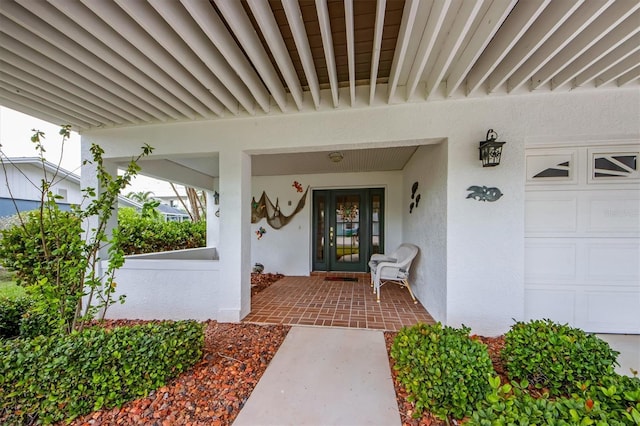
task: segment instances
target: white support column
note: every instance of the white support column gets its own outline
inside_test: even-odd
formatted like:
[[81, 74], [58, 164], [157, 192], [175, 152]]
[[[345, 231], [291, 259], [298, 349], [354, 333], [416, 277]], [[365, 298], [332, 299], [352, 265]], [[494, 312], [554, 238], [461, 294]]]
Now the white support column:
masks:
[[216, 216], [216, 213], [220, 207], [220, 205], [215, 203], [217, 197], [214, 197], [214, 193], [219, 191], [219, 178], [214, 178], [214, 187], [213, 191], [205, 191], [206, 197], [206, 204], [207, 208], [206, 215], [206, 243], [207, 247], [214, 247], [218, 248], [219, 244], [219, 216]]
[[232, 148], [226, 151], [221, 151], [219, 159], [220, 163], [220, 231], [219, 236], [220, 278], [221, 282], [218, 304], [219, 308], [217, 319], [222, 322], [238, 322], [250, 312], [250, 290], [251, 248], [250, 231], [251, 173], [251, 157], [247, 154]]

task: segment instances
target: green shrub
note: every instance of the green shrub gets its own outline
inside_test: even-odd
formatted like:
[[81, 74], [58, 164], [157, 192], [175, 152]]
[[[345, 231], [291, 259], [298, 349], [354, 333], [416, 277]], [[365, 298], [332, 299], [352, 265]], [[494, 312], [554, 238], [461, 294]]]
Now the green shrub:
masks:
[[398, 379], [408, 391], [410, 401], [415, 401], [417, 416], [425, 409], [445, 420], [449, 416], [460, 418], [470, 415], [476, 402], [483, 400], [489, 389], [488, 378], [495, 374], [486, 346], [478, 341], [472, 340], [469, 336], [470, 329], [465, 327], [459, 329], [444, 327], [439, 323], [434, 325], [419, 324], [409, 328], [403, 328], [396, 337], [391, 349], [391, 355], [395, 360], [395, 368], [398, 372]]
[[17, 337], [20, 333], [20, 328], [23, 317], [27, 311], [33, 304], [33, 300], [28, 297], [21, 297], [14, 299], [4, 298], [0, 298], [0, 338], [4, 338], [4, 339]]
[[492, 391], [487, 397], [486, 401], [472, 416], [467, 424], [472, 426], [479, 425], [504, 425], [511, 424], [524, 425], [547, 424], [570, 425], [605, 425], [616, 426], [640, 424], [640, 379], [614, 375], [602, 377], [601, 383], [592, 385], [584, 384], [580, 386], [580, 391], [568, 397], [549, 399], [548, 394], [536, 399], [527, 393], [527, 382], [501, 385], [498, 377], [491, 380]]
[[117, 328], [110, 330], [94, 327], [67, 335], [21, 339], [0, 342], [0, 386], [0, 424], [24, 424], [31, 418], [46, 424], [69, 419], [103, 408], [118, 406], [137, 397], [142, 397], [193, 365], [201, 359], [204, 341], [203, 324], [192, 321], [183, 321]]
[[510, 379], [517, 381], [526, 380], [540, 389], [548, 389], [551, 395], [562, 395], [575, 391], [575, 383], [589, 381], [595, 384], [602, 377], [612, 372], [618, 353], [612, 350], [606, 342], [581, 330], [547, 320], [536, 320], [528, 323], [520, 322], [515, 323], [505, 336], [505, 346], [502, 352], [502, 357]]
[[128, 255], [203, 247], [206, 243], [206, 222], [202, 221], [198, 222], [162, 222], [149, 217], [144, 217], [130, 208], [124, 208], [119, 210], [118, 221], [119, 225], [115, 235], [118, 246]]

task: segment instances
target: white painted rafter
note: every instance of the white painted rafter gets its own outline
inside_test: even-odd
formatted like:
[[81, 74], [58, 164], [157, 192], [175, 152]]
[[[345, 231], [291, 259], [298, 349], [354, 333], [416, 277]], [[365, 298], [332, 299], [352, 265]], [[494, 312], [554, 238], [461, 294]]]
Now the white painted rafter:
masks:
[[117, 4], [172, 56], [219, 101], [235, 116], [238, 112], [238, 102], [227, 88], [204, 64], [187, 45], [155, 11], [146, 0], [114, 0]]
[[560, 52], [552, 58], [535, 73], [531, 78], [530, 90], [534, 90], [550, 81], [552, 77], [561, 71], [620, 24], [632, 14], [640, 8], [640, 2], [627, 2], [617, 2], [602, 13], [589, 27], [585, 29], [579, 34]]
[[374, 36], [372, 51], [370, 79], [369, 104], [372, 105], [375, 97], [375, 92], [380, 59], [380, 55], [384, 23], [386, 0], [377, 0], [376, 9]]
[[328, 8], [327, 4], [325, 0], [316, 0], [315, 5], [319, 23], [324, 53], [332, 98], [334, 108], [337, 108], [339, 104], [338, 93], [338, 83], [335, 58]]
[[396, 93], [401, 71], [404, 66], [408, 47], [414, 27], [419, 5], [419, 0], [407, 0], [405, 3], [401, 22], [397, 40], [389, 78], [388, 83], [388, 101], [390, 104]]
[[460, 57], [453, 66], [446, 81], [446, 96], [449, 97], [458, 89], [475, 63], [501, 26], [517, 2], [517, 0], [496, 0], [491, 3], [489, 8], [482, 18], [481, 22], [462, 53]]
[[428, 99], [435, 93], [453, 60], [458, 52], [473, 23], [482, 7], [483, 1], [470, 2], [468, 1], [463, 1], [449, 34], [426, 80], [426, 99]]
[[282, 5], [296, 46], [297, 52], [300, 58], [310, 92], [316, 109], [320, 108], [320, 90], [318, 78], [310, 47], [301, 12], [297, 1], [284, 1]]
[[489, 77], [494, 70], [498, 65], [508, 54], [522, 37], [527, 33], [531, 26], [549, 4], [551, 0], [530, 0], [525, 2], [519, 1], [513, 9], [510, 15], [500, 28], [474, 65], [467, 76], [466, 85], [466, 94], [469, 95], [479, 88]]
[[[406, 100], [411, 98], [419, 84], [428, 61], [432, 54], [435, 43], [451, 4], [451, 0], [443, 0], [432, 4], [428, 15], [429, 17], [422, 33], [421, 39], [413, 62], [409, 71], [407, 82]], [[422, 3], [423, 8], [429, 6], [427, 3]]]
[[267, 0], [248, 0], [247, 2], [259, 27], [266, 42], [287, 85], [298, 110], [302, 110], [303, 98], [303, 91], [292, 61], [281, 33], [272, 11]]
[[198, 27], [194, 20], [179, 2], [159, 0], [149, 0], [149, 4], [156, 10], [197, 56], [222, 83], [250, 115], [255, 115], [255, 100], [245, 85], [219, 52], [216, 47], [212, 45], [206, 36]]
[[[139, 86], [104, 61], [92, 55], [88, 55], [85, 49], [52, 28], [47, 24], [29, 13], [14, 3], [3, 1], [0, 5], [0, 25], [5, 33], [29, 46], [43, 55], [72, 70], [124, 100], [137, 108], [133, 113], [143, 120], [148, 120], [152, 117], [157, 120], [166, 121], [168, 116], [153, 104], [157, 103], [155, 96]], [[76, 58], [83, 58], [82, 62]], [[101, 70], [101, 73], [97, 72], [97, 68]]]
[[[640, 49], [640, 34], [635, 35], [614, 49], [583, 71], [573, 79], [572, 86], [577, 87], [582, 86], [588, 82], [596, 79], [596, 86], [608, 83], [631, 68], [640, 62], [640, 57], [637, 56]], [[601, 75], [621, 62], [626, 60], [626, 64], [632, 64], [629, 68], [623, 72], [618, 73], [615, 77], [602, 79]], [[603, 83], [598, 84], [598, 80], [602, 80]]]
[[530, 80], [531, 77], [550, 60], [570, 43], [575, 37], [583, 31], [605, 11], [610, 6], [614, 3], [614, 0], [601, 1], [593, 0], [584, 3], [542, 46], [532, 55], [525, 62], [507, 81], [507, 91], [510, 92], [517, 89]]
[[353, 0], [344, 0], [345, 12], [346, 39], [347, 47], [349, 83], [349, 89], [351, 102], [351, 106], [355, 106], [355, 38], [354, 25], [353, 4]]
[[[35, 105], [35, 108], [25, 103], [18, 102], [13, 100], [13, 96], [10, 98], [5, 97], [0, 94], [0, 105], [16, 110], [52, 123], [65, 123], [65, 120], [59, 116], [57, 112], [47, 108], [43, 105]], [[86, 128], [81, 125], [68, 122], [65, 124], [71, 124], [74, 131], [81, 131]]]
[[630, 55], [625, 58], [618, 61], [598, 75], [595, 79], [596, 83], [596, 87], [607, 84], [619, 78], [637, 67], [640, 61], [640, 54], [637, 52], [640, 48], [640, 44], [639, 47]]
[[554, 90], [568, 83], [585, 70], [598, 61], [603, 57], [640, 31], [640, 27], [637, 24], [640, 17], [640, 12], [636, 12], [631, 15], [623, 22], [592, 46], [570, 64], [564, 68], [551, 79], [551, 89]]
[[55, 122], [62, 124], [69, 124], [81, 129], [90, 127], [90, 124], [75, 117], [67, 114], [60, 109], [51, 105], [29, 97], [22, 94], [13, 92], [1, 87], [0, 88], [0, 99], [6, 99], [15, 103], [15, 104], [24, 106], [35, 111], [41, 111], [52, 117], [56, 118]]
[[83, 4], [104, 21], [108, 23], [114, 30], [124, 37], [149, 59], [157, 65], [162, 67], [181, 85], [196, 97], [206, 108], [200, 107], [197, 111], [204, 118], [211, 118], [223, 115], [224, 106], [199, 82], [173, 57], [120, 8], [114, 2], [98, 0], [81, 0]]
[[258, 36], [252, 26], [250, 20], [240, 2], [223, 0], [214, 0], [216, 5], [247, 55], [282, 112], [287, 112], [287, 98], [285, 89]]
[[270, 95], [260, 78], [251, 65], [225, 26], [223, 21], [214, 11], [209, 3], [198, 0], [181, 0], [184, 6], [210, 40], [245, 84], [258, 104], [264, 112], [269, 112], [270, 108]]
[[618, 78], [616, 82], [618, 87], [621, 87], [632, 82], [637, 80], [640, 79], [640, 65], [639, 65], [619, 77]]
[[490, 93], [503, 85], [506, 81], [535, 51], [541, 47], [580, 6], [585, 0], [578, 0], [574, 1], [552, 1], [534, 24], [531, 31], [527, 32], [524, 37], [520, 40], [513, 49], [494, 70], [489, 79], [489, 84], [488, 88]]
[[3, 71], [11, 76], [21, 80], [55, 96], [67, 99], [75, 104], [86, 113], [91, 113], [103, 117], [102, 123], [109, 125], [114, 124], [122, 124], [126, 121], [109, 110], [109, 106], [100, 98], [88, 92], [84, 92], [79, 88], [39, 67], [9, 52], [0, 49], [0, 57], [12, 62], [10, 63], [0, 61], [0, 66]]

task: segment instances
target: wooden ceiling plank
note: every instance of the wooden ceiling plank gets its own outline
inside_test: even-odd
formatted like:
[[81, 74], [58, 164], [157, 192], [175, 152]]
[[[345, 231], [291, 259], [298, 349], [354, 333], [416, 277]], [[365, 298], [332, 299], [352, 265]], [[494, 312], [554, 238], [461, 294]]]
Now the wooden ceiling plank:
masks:
[[385, 18], [386, 0], [377, 0], [376, 5], [375, 25], [374, 30], [373, 42], [371, 54], [371, 65], [369, 81], [369, 105], [372, 105], [374, 101], [376, 88], [378, 71], [380, 64], [380, 60], [384, 22]]
[[468, 43], [460, 57], [450, 72], [446, 82], [446, 96], [449, 97], [455, 92], [462, 83], [475, 63], [502, 25], [517, 2], [517, 0], [495, 0], [491, 4], [488, 10], [482, 18], [482, 21]]
[[[55, 122], [74, 125], [79, 128], [89, 128], [90, 124], [65, 113], [61, 112], [59, 108], [53, 108], [48, 101], [45, 100], [45, 103], [41, 102], [30, 97], [15, 93], [0, 86], [0, 98], [8, 100], [37, 112], [42, 112], [52, 117], [56, 118]], [[22, 110], [20, 107], [18, 110]]]
[[238, 101], [221, 81], [204, 64], [194, 53], [191, 49], [154, 9], [148, 1], [134, 0], [114, 0], [125, 12], [177, 61], [214, 97], [229, 111], [234, 115], [238, 115]]
[[551, 90], [554, 90], [568, 83], [581, 73], [619, 46], [639, 32], [640, 28], [637, 24], [640, 17], [640, 11], [636, 11], [616, 27], [585, 51], [569, 65], [565, 67], [551, 79]]
[[313, 56], [299, 5], [297, 1], [286, 1], [282, 3], [285, 13], [288, 22], [293, 36], [296, 48], [302, 64], [303, 69], [312, 97], [314, 105], [317, 110], [320, 106], [320, 88], [316, 68], [313, 60]]
[[531, 26], [549, 4], [551, 0], [531, 0], [527, 1], [519, 1], [476, 62], [467, 76], [466, 86], [466, 94], [469, 95], [479, 88], [489, 77], [494, 70], [513, 48], [520, 39], [524, 36]]
[[[48, 3], [28, 0], [16, 0], [23, 8], [40, 17], [59, 32], [75, 42], [87, 52], [91, 52], [96, 57], [100, 59], [145, 89], [162, 102], [156, 102], [152, 104], [173, 119], [181, 119], [187, 117], [193, 117], [193, 110], [166, 88], [134, 66], [94, 37], [61, 12]], [[82, 55], [77, 57], [81, 59]]]
[[[35, 68], [42, 67], [47, 70], [47, 74], [53, 74], [47, 78], [50, 79], [54, 76], [64, 76], [64, 79], [58, 78], [69, 84], [65, 86], [75, 94], [74, 86], [83, 89], [77, 96], [83, 96], [87, 93], [95, 94], [93, 102], [101, 102], [99, 104], [123, 119], [132, 123], [137, 123], [141, 119], [131, 112], [131, 106], [115, 95], [82, 76], [50, 59], [42, 56], [34, 50], [2, 33], [0, 33], [0, 46], [26, 61], [19, 61], [11, 60], [11, 63], [17, 66], [24, 66], [26, 71], [29, 72]], [[8, 58], [7, 54], [3, 53], [3, 58]], [[21, 65], [16, 65], [21, 62]]]
[[[43, 105], [47, 105], [53, 108], [63, 114], [74, 119], [79, 123], [85, 123], [87, 127], [92, 127], [99, 126], [102, 122], [93, 119], [78, 111], [74, 105], [62, 99], [43, 93], [37, 88], [20, 82], [16, 85], [11, 83], [1, 71], [0, 73], [0, 88], [5, 90], [10, 93], [26, 98], [34, 102], [37, 102]], [[46, 97], [40, 96], [45, 94]]]
[[400, 28], [398, 34], [394, 55], [389, 77], [388, 88], [388, 102], [391, 103], [397, 89], [398, 84], [401, 71], [405, 63], [406, 56], [409, 43], [414, 26], [418, 10], [419, 0], [406, 0], [405, 3]]
[[[251, 115], [255, 115], [255, 99], [247, 87], [216, 47], [211, 42], [186, 10], [179, 2], [159, 0], [149, 0], [150, 4], [167, 23], [183, 40], [210, 72], [214, 74], [240, 105]], [[233, 109], [228, 108], [232, 113], [237, 114], [237, 106]]]
[[440, 32], [446, 16], [451, 6], [452, 0], [443, 0], [430, 4], [426, 2], [420, 3], [424, 7], [432, 6], [430, 12], [424, 14], [429, 16], [423, 31], [416, 55], [408, 75], [406, 97], [407, 101], [413, 95], [422, 77], [424, 70], [429, 59], [433, 53], [433, 48]]
[[640, 65], [639, 65], [617, 78], [617, 86], [620, 87], [639, 79], [640, 77]]
[[303, 93], [300, 81], [297, 74], [290, 55], [276, 20], [270, 8], [268, 0], [248, 0], [248, 4], [255, 18], [283, 77], [296, 104], [298, 110], [302, 110], [303, 100]]
[[101, 19], [109, 24], [109, 26], [121, 35], [154, 63], [164, 69], [179, 83], [201, 102], [202, 106], [196, 111], [204, 118], [210, 118], [223, 115], [224, 106], [173, 57], [146, 32], [128, 15], [116, 3], [109, 1], [105, 2], [101, 0], [81, 0], [82, 3]]
[[[4, 15], [7, 11], [2, 9], [0, 16], [0, 25], [5, 35], [15, 40], [21, 40], [17, 45], [14, 41], [7, 41], [12, 45], [10, 49], [17, 53], [15, 49], [19, 48], [18, 44], [23, 44], [28, 46], [36, 56], [40, 55], [48, 58], [62, 67], [71, 70], [87, 79], [111, 94], [113, 99], [118, 98], [129, 104], [128, 111], [139, 119], [144, 120], [155, 120], [166, 121], [167, 116], [151, 106], [143, 99], [127, 90], [132, 86], [125, 81], [124, 87], [117, 83], [122, 81], [114, 70], [108, 71], [106, 76], [95, 71], [94, 66], [109, 66], [101, 61], [94, 57], [93, 61], [89, 60], [90, 66], [86, 65], [67, 52], [64, 48], [73, 48], [72, 53], [77, 53], [78, 46], [67, 46], [64, 40], [57, 40], [53, 34], [43, 34], [46, 40], [10, 19]], [[0, 7], [4, 8], [12, 4], [8, 2], [2, 2]], [[60, 48], [51, 43], [56, 42], [62, 43]], [[115, 77], [118, 81], [114, 81], [109, 77]]]
[[592, 0], [583, 4], [532, 56], [530, 56], [527, 60], [507, 81], [507, 92], [511, 92], [517, 89], [530, 80], [532, 76], [550, 60], [563, 49], [613, 4], [615, 0], [600, 1]]
[[282, 112], [287, 112], [287, 97], [285, 89], [270, 59], [252, 25], [250, 20], [240, 2], [223, 0], [214, 0], [216, 5], [230, 27], [244, 51], [267, 87], [269, 92]]
[[[25, 60], [7, 51], [0, 50], [0, 56], [11, 63], [0, 61], [0, 66], [3, 71], [15, 78], [39, 88], [41, 90], [66, 99], [81, 107], [85, 112], [94, 114], [95, 117], [103, 117], [101, 121], [108, 124], [123, 124], [124, 120], [107, 109], [99, 106], [99, 102], [94, 102], [100, 98], [92, 99], [91, 96], [79, 96], [73, 93], [79, 90], [76, 86], [75, 90], [68, 90], [72, 85], [56, 76], [50, 74], [42, 68], [37, 68], [33, 65], [28, 73], [27, 68], [32, 64]], [[86, 95], [90, 95], [87, 91]]]
[[[65, 120], [55, 115], [48, 113], [44, 111], [35, 109], [20, 103], [4, 97], [0, 95], [0, 105], [4, 106], [6, 107], [43, 120], [52, 123], [64, 123]], [[72, 125], [72, 130], [80, 132], [86, 128], [78, 125], [79, 124], [66, 123]]]
[[596, 87], [608, 84], [623, 75], [637, 67], [640, 63], [640, 53], [637, 52], [640, 50], [640, 43], [639, 39], [635, 39], [636, 47], [633, 52], [625, 56], [621, 56], [618, 60], [614, 61], [595, 77]]
[[348, 61], [348, 74], [350, 98], [352, 107], [355, 106], [356, 99], [355, 88], [355, 63], [354, 34], [354, 21], [353, 0], [344, 0], [346, 35], [346, 41]]
[[[95, 126], [107, 123], [112, 124], [107, 118], [87, 110], [82, 106], [75, 103], [70, 100], [70, 94], [61, 90], [54, 91], [44, 90], [41, 86], [37, 86], [5, 72], [6, 68], [9, 68], [8, 64], [0, 63], [1, 68], [0, 75], [0, 85], [4, 82], [22, 91], [28, 92], [33, 95], [41, 95], [47, 99], [50, 99], [52, 103], [56, 104], [70, 111], [76, 111], [74, 115], [78, 118]], [[25, 75], [23, 71], [20, 75]]]
[[225, 26], [224, 23], [209, 3], [198, 0], [181, 0], [182, 4], [203, 31], [244, 83], [264, 112], [269, 112], [270, 108], [270, 97], [269, 92], [252, 66]]
[[316, 0], [315, 4], [322, 37], [324, 55], [327, 67], [330, 87], [332, 96], [333, 105], [336, 109], [339, 105], [338, 92], [338, 82], [331, 28], [327, 3], [323, 0]]
[[617, 2], [611, 7], [610, 7], [589, 26], [576, 37], [560, 52], [556, 55], [531, 77], [531, 90], [534, 90], [550, 81], [552, 77], [560, 72], [567, 66], [572, 63], [586, 51], [619, 25], [633, 13], [640, 8], [640, 2], [625, 1], [623, 2]]
[[545, 10], [536, 21], [531, 29], [524, 35], [490, 75], [488, 89], [489, 93], [493, 92], [504, 84], [510, 76], [550, 38], [579, 7], [583, 4], [584, 0], [565, 1], [553, 1]]

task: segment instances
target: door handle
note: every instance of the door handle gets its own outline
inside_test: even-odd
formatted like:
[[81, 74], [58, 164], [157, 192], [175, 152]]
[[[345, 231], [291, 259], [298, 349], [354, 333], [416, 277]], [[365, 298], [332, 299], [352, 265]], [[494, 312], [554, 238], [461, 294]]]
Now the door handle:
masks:
[[329, 234], [329, 238], [330, 246], [333, 247], [334, 237], [334, 228], [332, 227], [330, 227]]

